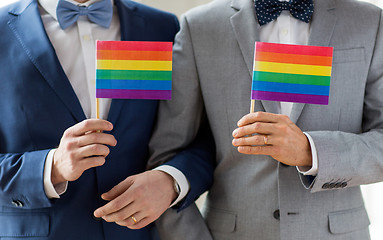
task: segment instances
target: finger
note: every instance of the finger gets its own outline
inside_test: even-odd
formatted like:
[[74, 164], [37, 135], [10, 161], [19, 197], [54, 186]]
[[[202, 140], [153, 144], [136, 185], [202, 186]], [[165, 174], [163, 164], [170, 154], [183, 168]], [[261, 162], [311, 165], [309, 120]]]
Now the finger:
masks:
[[95, 210], [94, 215], [96, 217], [103, 217], [112, 213], [116, 212], [120, 210], [131, 203], [132, 201], [131, 197], [124, 192], [124, 193], [119, 196], [108, 203], [102, 207]]
[[103, 156], [104, 158], [110, 153], [110, 149], [106, 146], [101, 144], [94, 144], [86, 146], [85, 146], [78, 149], [78, 153], [81, 157], [82, 158], [86, 158], [96, 156]]
[[80, 168], [84, 170], [84, 171], [94, 167], [98, 167], [103, 165], [105, 162], [106, 161], [104, 157], [100, 156], [94, 156], [96, 157], [92, 157], [81, 160], [79, 163]]
[[92, 133], [80, 136], [76, 138], [77, 144], [80, 148], [81, 147], [93, 144], [100, 144], [112, 146], [116, 146], [117, 145], [117, 141], [113, 135], [109, 134], [96, 132], [92, 132]]
[[259, 134], [268, 135], [273, 134], [273, 133], [275, 130], [275, 125], [277, 124], [272, 123], [256, 122], [242, 127], [240, 127], [234, 130], [232, 134], [234, 138], [240, 138], [248, 135]]
[[134, 214], [129, 216], [123, 220], [119, 221], [116, 221], [115, 223], [121, 226], [128, 227], [132, 229], [133, 229], [132, 227], [141, 223], [146, 217], [144, 217], [145, 215], [141, 212], [137, 212]]
[[133, 181], [132, 177], [128, 177], [128, 178], [121, 182], [117, 185], [115, 186], [109, 191], [101, 195], [102, 199], [109, 201], [114, 199], [125, 192], [133, 183]]
[[87, 119], [73, 126], [66, 131], [67, 134], [74, 136], [79, 136], [83, 135], [88, 132], [101, 131], [111, 131], [113, 128], [113, 124], [105, 120], [99, 119]]
[[238, 152], [243, 153], [241, 154], [258, 155], [267, 155], [271, 156], [271, 155], [275, 154], [274, 148], [275, 147], [266, 145], [264, 146], [241, 146], [237, 148]]
[[146, 218], [141, 219], [138, 223], [127, 227], [134, 230], [135, 229], [140, 229], [147, 226], [148, 225], [154, 221], [155, 219], [150, 218], [146, 217]]
[[266, 145], [265, 142], [268, 144], [271, 144], [268, 136], [266, 141], [266, 135], [254, 135], [252, 136], [244, 137], [240, 138], [236, 138], [232, 140], [233, 147], [234, 146], [247, 146], [262, 145]]
[[138, 212], [136, 211], [137, 207], [133, 207], [134, 203], [130, 203], [132, 204], [129, 204], [123, 208], [117, 211], [106, 215], [102, 217], [105, 221], [110, 222], [122, 222], [126, 220], [126, 224], [128, 224], [124, 226], [130, 225], [134, 225], [135, 224], [131, 216], [134, 216], [137, 221], [137, 222], [143, 218], [145, 217], [143, 213], [144, 212]]
[[237, 124], [238, 126], [239, 127], [247, 125], [253, 123], [257, 122], [276, 123], [278, 120], [278, 114], [276, 114], [265, 112], [257, 112], [255, 113], [251, 113], [246, 115], [239, 120]]

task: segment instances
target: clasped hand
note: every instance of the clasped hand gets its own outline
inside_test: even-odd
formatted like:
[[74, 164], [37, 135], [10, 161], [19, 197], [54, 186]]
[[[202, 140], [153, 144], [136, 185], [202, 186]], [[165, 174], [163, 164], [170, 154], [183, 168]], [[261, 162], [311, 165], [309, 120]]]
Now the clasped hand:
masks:
[[[107, 192], [102, 195], [103, 199], [109, 201], [106, 205], [101, 207], [94, 212], [95, 217], [102, 217], [105, 221], [112, 222], [134, 229], [138, 229], [144, 227], [158, 218], [170, 205], [175, 199], [177, 195], [173, 187], [173, 177], [162, 171], [152, 170], [134, 176], [130, 176]], [[103, 165], [108, 154], [110, 153], [109, 146], [116, 146], [117, 142], [113, 135], [103, 132], [113, 130], [113, 125], [109, 122], [104, 120], [94, 119], [90, 119], [79, 123], [69, 128], [65, 131], [53, 158], [51, 178], [53, 185], [65, 182], [77, 180], [86, 170]]]
[[264, 112], [257, 112], [246, 115], [238, 121], [238, 128], [233, 131], [233, 139], [232, 144], [237, 147], [238, 151], [243, 154], [268, 155], [280, 162], [292, 166], [312, 166], [312, 158], [310, 144], [305, 134], [285, 115], [275, 114]]

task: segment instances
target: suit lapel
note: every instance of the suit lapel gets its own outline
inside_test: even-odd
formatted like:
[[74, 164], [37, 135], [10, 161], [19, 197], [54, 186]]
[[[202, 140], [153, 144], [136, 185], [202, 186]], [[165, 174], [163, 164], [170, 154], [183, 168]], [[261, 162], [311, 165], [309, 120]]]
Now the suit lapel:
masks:
[[[252, 1], [246, 0], [232, 0], [231, 7], [237, 11], [230, 19], [231, 23], [233, 29], [245, 62], [247, 66], [249, 73], [249, 80], [252, 80], [253, 71], [254, 53], [255, 43], [261, 40], [259, 34], [260, 30], [260, 26], [257, 21], [255, 13], [255, 9]], [[279, 109], [278, 102], [270, 101], [265, 101], [261, 100], [262, 104], [266, 112], [277, 113]]]
[[[119, 0], [114, 0], [117, 7], [120, 21], [121, 41], [141, 41], [145, 40], [145, 18], [141, 15], [137, 13], [137, 6], [133, 2], [129, 1]], [[123, 105], [127, 101], [122, 99], [113, 99], [111, 105], [108, 117], [108, 119], [111, 123], [116, 124]]]
[[12, 16], [8, 23], [8, 24], [31, 61], [58, 96], [73, 115], [77, 121], [81, 121], [86, 118], [76, 95], [59, 62], [54, 49], [50, 42], [43, 25], [38, 8], [37, 0], [21, 0], [17, 6], [9, 12]]
[[255, 42], [259, 41], [259, 33], [260, 27], [256, 20], [255, 11], [251, 1], [247, 0], [239, 0], [237, 1], [233, 0], [231, 7], [237, 11], [230, 19], [232, 26], [242, 54], [245, 62], [249, 71], [250, 80], [253, 74], [253, 62], [254, 54]]
[[[314, 2], [314, 12], [311, 23], [310, 36], [308, 45], [315, 46], [329, 46], [330, 42], [335, 26], [337, 18], [334, 11], [336, 3], [336, 1], [332, 0], [318, 0]], [[298, 120], [306, 104], [300, 103], [294, 103], [290, 117], [292, 122], [297, 123]]]

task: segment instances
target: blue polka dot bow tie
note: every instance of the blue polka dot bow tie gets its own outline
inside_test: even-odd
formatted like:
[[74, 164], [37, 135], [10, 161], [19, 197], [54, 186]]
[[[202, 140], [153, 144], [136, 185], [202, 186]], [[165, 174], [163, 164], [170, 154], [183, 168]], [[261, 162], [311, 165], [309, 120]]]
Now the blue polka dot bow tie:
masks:
[[95, 23], [105, 28], [109, 28], [112, 18], [113, 12], [113, 8], [111, 0], [103, 0], [92, 4], [88, 7], [75, 5], [71, 3], [64, 0], [59, 0], [56, 11], [57, 15], [57, 18], [61, 28], [65, 29], [74, 24], [78, 20], [79, 16], [87, 16], [90, 21]]
[[256, 13], [258, 21], [261, 26], [270, 22], [279, 17], [279, 16], [284, 9], [290, 11], [291, 15], [296, 18], [307, 23], [309, 23], [311, 19], [313, 13], [314, 7], [313, 0], [292, 0], [289, 2], [285, 1], [273, 0], [255, 0], [255, 5]]

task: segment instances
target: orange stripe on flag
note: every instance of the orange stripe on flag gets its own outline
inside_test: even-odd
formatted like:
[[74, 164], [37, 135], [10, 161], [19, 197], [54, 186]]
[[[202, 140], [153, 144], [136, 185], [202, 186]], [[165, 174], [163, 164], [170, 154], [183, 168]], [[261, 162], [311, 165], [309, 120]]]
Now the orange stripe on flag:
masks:
[[97, 50], [97, 59], [104, 60], [137, 60], [158, 61], [172, 61], [172, 52], [170, 51], [126, 51], [104, 50]]
[[282, 53], [268, 52], [263, 52], [257, 51], [255, 57], [256, 61], [270, 62], [281, 63], [300, 64], [309, 65], [328, 66], [332, 66], [332, 57], [320, 56], [307, 55], [289, 54]]

